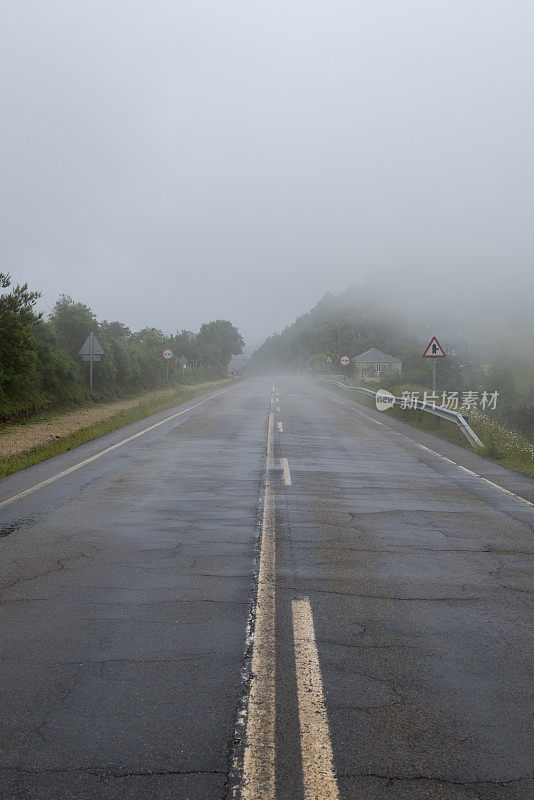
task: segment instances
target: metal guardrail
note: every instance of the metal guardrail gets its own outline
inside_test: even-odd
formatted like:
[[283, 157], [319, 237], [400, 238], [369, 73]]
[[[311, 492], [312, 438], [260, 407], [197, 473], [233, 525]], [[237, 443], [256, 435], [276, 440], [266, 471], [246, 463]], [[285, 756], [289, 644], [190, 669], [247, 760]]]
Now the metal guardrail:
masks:
[[[463, 416], [459, 412], [444, 408], [431, 403], [426, 403], [421, 400], [415, 399], [410, 401], [410, 409], [423, 411], [456, 424], [473, 447], [483, 447], [483, 443], [471, 428]], [[376, 392], [363, 387], [353, 387], [345, 385], [339, 381], [327, 379], [320, 379], [322, 382], [334, 384], [347, 391], [357, 391], [371, 397], [376, 398]], [[395, 397], [394, 404], [406, 409], [406, 399]]]

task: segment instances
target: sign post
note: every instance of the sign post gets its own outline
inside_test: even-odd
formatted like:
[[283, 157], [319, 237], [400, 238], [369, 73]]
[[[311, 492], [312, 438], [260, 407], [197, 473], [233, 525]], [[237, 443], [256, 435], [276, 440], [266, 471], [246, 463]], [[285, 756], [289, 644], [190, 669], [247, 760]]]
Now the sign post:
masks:
[[341, 355], [339, 362], [340, 364], [343, 368], [344, 379], [344, 383], [347, 384], [347, 377], [346, 368], [351, 365], [351, 360], [350, 356], [346, 355]]
[[79, 352], [82, 356], [83, 360], [89, 362], [89, 375], [90, 389], [92, 392], [93, 386], [93, 362], [101, 360], [101, 357], [105, 352], [95, 334], [92, 331], [87, 338]]
[[172, 350], [167, 348], [163, 351], [162, 352], [162, 357], [165, 359], [166, 363], [166, 381], [168, 384], [169, 378], [169, 361], [173, 358], [174, 354]]
[[[434, 335], [430, 341], [423, 354], [424, 358], [433, 358], [432, 377], [432, 386], [433, 396], [437, 398], [437, 365], [436, 358], [445, 358], [446, 354], [436, 337]], [[436, 417], [436, 429], [439, 429], [439, 417]]]
[[187, 360], [184, 355], [182, 355], [179, 360], [179, 362], [182, 366], [182, 378], [185, 383], [185, 370], [187, 366]]

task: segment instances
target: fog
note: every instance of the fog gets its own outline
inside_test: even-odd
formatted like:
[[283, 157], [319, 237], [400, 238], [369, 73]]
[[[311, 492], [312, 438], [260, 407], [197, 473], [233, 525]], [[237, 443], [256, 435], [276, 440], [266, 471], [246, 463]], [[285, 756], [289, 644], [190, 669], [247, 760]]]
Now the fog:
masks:
[[[119, 319], [135, 330], [150, 324], [166, 331], [197, 330], [204, 320], [230, 318], [252, 345], [312, 307], [321, 295], [366, 280], [410, 313], [448, 309], [455, 324], [469, 324], [472, 317], [506, 331], [511, 312], [525, 337], [534, 294], [532, 276], [533, 255], [534, 5], [527, 1], [416, 0], [359, 2], [353, 0], [242, 2], [99, 0], [86, 3], [57, 0], [3, 1], [0, 24], [0, 106], [2, 114], [0, 216], [1, 269], [42, 292], [41, 309], [48, 311], [61, 291], [89, 305], [100, 319]], [[507, 310], [501, 321], [489, 309]]]

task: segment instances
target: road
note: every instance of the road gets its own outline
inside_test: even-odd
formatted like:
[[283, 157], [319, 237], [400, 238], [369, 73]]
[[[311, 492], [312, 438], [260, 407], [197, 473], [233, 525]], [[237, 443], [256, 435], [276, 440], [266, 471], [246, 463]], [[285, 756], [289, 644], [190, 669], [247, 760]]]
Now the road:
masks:
[[[530, 693], [532, 688], [532, 551], [534, 482], [438, 441], [316, 385], [284, 377], [274, 380], [250, 379], [112, 433], [0, 482], [0, 594], [1, 658], [0, 797], [4, 800], [172, 800], [528, 800], [534, 796]], [[490, 469], [492, 483], [477, 477]]]

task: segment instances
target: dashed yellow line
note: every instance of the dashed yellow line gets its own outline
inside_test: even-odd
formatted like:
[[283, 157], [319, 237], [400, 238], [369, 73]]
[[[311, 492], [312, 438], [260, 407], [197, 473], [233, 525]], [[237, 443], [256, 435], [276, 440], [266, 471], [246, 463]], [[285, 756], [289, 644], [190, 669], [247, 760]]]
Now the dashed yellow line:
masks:
[[284, 485], [288, 486], [292, 485], [291, 475], [289, 467], [288, 458], [281, 458], [280, 461], [282, 469], [283, 475]]
[[[273, 391], [267, 437], [267, 471], [262, 520], [261, 542], [251, 675], [241, 789], [239, 796], [243, 800], [276, 800], [276, 609], [275, 586], [276, 555], [275, 551], [274, 426], [274, 395]], [[304, 800], [340, 800], [334, 769], [332, 749], [311, 608], [308, 597], [292, 601], [292, 614], [304, 791]], [[291, 485], [291, 476], [287, 458], [279, 458], [285, 485]], [[283, 430], [282, 422], [278, 422], [278, 431]]]
[[339, 792], [334, 769], [332, 747], [324, 697], [323, 686], [316, 643], [312, 611], [308, 597], [292, 601], [293, 624], [301, 745], [304, 791], [305, 800], [339, 800]]

